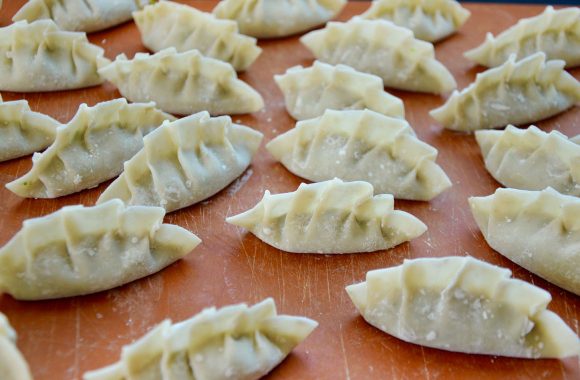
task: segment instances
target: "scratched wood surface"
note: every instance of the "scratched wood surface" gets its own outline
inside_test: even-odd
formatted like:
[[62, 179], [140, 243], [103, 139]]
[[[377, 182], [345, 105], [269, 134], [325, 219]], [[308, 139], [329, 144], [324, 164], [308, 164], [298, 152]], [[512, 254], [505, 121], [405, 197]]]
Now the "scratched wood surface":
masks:
[[[157, 274], [117, 289], [90, 296], [43, 302], [19, 302], [6, 295], [0, 295], [0, 309], [8, 316], [19, 335], [18, 344], [37, 379], [78, 379], [87, 370], [101, 367], [117, 360], [122, 346], [139, 337], [166, 317], [176, 321], [190, 317], [204, 308], [242, 302], [253, 303], [271, 295], [282, 313], [308, 316], [320, 322], [320, 327], [277, 368], [269, 375], [270, 379], [403, 379], [424, 378], [429, 379], [580, 378], [578, 360], [524, 360], [452, 353], [405, 343], [370, 326], [359, 316], [344, 290], [345, 285], [362, 281], [369, 270], [398, 265], [406, 258], [470, 255], [511, 269], [516, 277], [533, 283], [549, 291], [554, 296], [549, 308], [559, 314], [578, 334], [580, 299], [516, 266], [488, 247], [471, 216], [467, 202], [467, 196], [490, 194], [499, 186], [485, 170], [473, 136], [445, 131], [428, 116], [428, 111], [445, 101], [442, 97], [391, 91], [404, 99], [407, 118], [420, 138], [439, 149], [439, 162], [453, 181], [453, 188], [431, 202], [396, 201], [396, 207], [417, 215], [429, 226], [428, 232], [413, 241], [390, 250], [375, 253], [335, 256], [288, 254], [269, 247], [254, 237], [224, 222], [224, 218], [252, 207], [267, 188], [274, 193], [294, 190], [302, 181], [276, 163], [263, 147], [249, 170], [229, 187], [210, 200], [166, 216], [166, 221], [188, 228], [203, 239], [203, 244], [185, 258]], [[271, 76], [298, 64], [309, 66], [314, 58], [294, 37], [281, 40], [259, 42], [264, 51], [258, 60], [241, 78], [259, 90], [266, 100], [266, 110], [234, 119], [264, 132], [267, 140], [293, 127], [294, 122], [285, 111], [283, 99]], [[461, 89], [470, 83], [481, 69], [464, 59], [462, 52], [480, 43], [487, 31], [497, 33], [519, 20], [542, 12], [541, 6], [528, 6], [468, 4], [473, 16], [458, 34], [437, 45], [437, 57], [452, 71]], [[19, 230], [24, 219], [48, 214], [66, 205], [79, 204], [92, 205], [107, 183], [95, 189], [55, 200], [24, 200], [0, 187], [0, 245], [4, 243]], [[2, 93], [5, 100], [27, 98], [34, 110], [46, 113], [63, 122], [68, 121], [82, 102], [93, 104], [120, 96], [113, 86], [107, 84], [95, 88], [57, 93], [31, 94]], [[123, 52], [130, 56], [144, 50], [134, 23], [128, 23], [111, 30], [90, 35], [91, 41], [104, 47], [110, 59]], [[545, 131], [556, 129], [568, 135], [580, 134], [580, 110], [575, 108], [559, 116], [537, 124]], [[2, 185], [25, 173], [32, 166], [28, 157], [0, 164], [0, 181]], [[5, 26], [25, 0], [5, 1], [0, 16], [0, 25]], [[350, 3], [339, 18], [344, 21], [367, 8], [369, 3]], [[213, 8], [215, 1], [183, 1], [204, 10]], [[579, 69], [572, 72], [579, 78]]]

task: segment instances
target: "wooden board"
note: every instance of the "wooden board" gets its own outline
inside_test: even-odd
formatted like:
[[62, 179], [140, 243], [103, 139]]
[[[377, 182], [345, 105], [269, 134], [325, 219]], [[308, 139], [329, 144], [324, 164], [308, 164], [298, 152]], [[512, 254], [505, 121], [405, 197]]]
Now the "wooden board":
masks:
[[[122, 346], [139, 337], [166, 317], [176, 321], [190, 317], [204, 308], [242, 302], [254, 303], [270, 296], [275, 298], [280, 312], [307, 316], [320, 321], [320, 327], [268, 377], [274, 379], [423, 379], [580, 378], [579, 360], [525, 360], [451, 353], [405, 343], [370, 326], [359, 316], [344, 290], [344, 286], [363, 280], [367, 271], [400, 264], [406, 258], [470, 255], [511, 269], [516, 277], [533, 283], [549, 291], [554, 298], [549, 308], [559, 314], [578, 333], [579, 329], [580, 299], [515, 265], [488, 247], [471, 216], [467, 203], [467, 196], [491, 194], [499, 186], [486, 171], [473, 136], [443, 130], [428, 115], [428, 111], [443, 103], [443, 97], [391, 91], [404, 99], [407, 118], [421, 139], [439, 149], [439, 162], [453, 181], [454, 187], [431, 202], [396, 201], [396, 207], [415, 214], [429, 226], [428, 232], [418, 239], [390, 250], [375, 253], [336, 256], [289, 254], [273, 249], [253, 236], [224, 222], [224, 218], [254, 206], [267, 188], [274, 193], [295, 190], [302, 180], [283, 169], [262, 147], [250, 169], [232, 185], [210, 200], [169, 215], [165, 220], [186, 227], [203, 238], [203, 244], [185, 258], [160, 273], [117, 289], [90, 296], [43, 302], [19, 302], [6, 295], [0, 296], [0, 310], [7, 314], [19, 335], [18, 345], [29, 362], [36, 379], [78, 379], [87, 370], [97, 368], [117, 360]], [[295, 38], [259, 42], [264, 51], [258, 60], [241, 78], [259, 90], [266, 100], [266, 110], [234, 119], [264, 132], [267, 140], [293, 127], [294, 122], [286, 113], [282, 96], [271, 77], [297, 64], [309, 66], [314, 58]], [[437, 57], [452, 71], [461, 89], [473, 81], [476, 73], [481, 70], [462, 57], [462, 52], [481, 43], [486, 32], [498, 33], [522, 18], [541, 13], [542, 6], [529, 6], [466, 4], [473, 15], [459, 33], [436, 46]], [[31, 200], [18, 198], [2, 186], [26, 172], [31, 166], [30, 157], [0, 164], [0, 244], [4, 243], [20, 229], [24, 219], [48, 214], [66, 205], [78, 204], [91, 205], [107, 185], [56, 200]], [[5, 100], [28, 99], [33, 109], [50, 115], [63, 122], [68, 121], [83, 101], [90, 105], [120, 96], [111, 84], [95, 88], [57, 93], [29, 94], [2, 93]], [[135, 25], [128, 23], [111, 30], [90, 35], [91, 41], [104, 47], [109, 59], [124, 51], [129, 57], [144, 49]], [[575, 108], [559, 116], [537, 124], [546, 131], [556, 129], [568, 135], [580, 134], [580, 110]], [[25, 0], [5, 1], [1, 12], [0, 25], [5, 26]], [[339, 18], [344, 21], [367, 8], [369, 3], [350, 3]], [[212, 9], [216, 1], [183, 1], [204, 10]], [[579, 69], [572, 72], [580, 78]]]

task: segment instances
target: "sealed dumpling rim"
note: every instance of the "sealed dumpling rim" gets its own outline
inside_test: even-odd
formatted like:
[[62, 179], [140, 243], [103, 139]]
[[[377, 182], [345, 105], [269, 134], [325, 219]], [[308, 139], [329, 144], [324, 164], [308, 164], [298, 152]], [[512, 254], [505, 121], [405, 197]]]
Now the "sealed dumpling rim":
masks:
[[373, 186], [375, 192], [391, 194], [398, 199], [420, 200], [429, 201], [450, 187], [451, 182], [441, 167], [434, 162], [438, 153], [435, 148], [419, 140], [411, 127], [405, 120], [392, 118], [369, 110], [360, 111], [356, 110], [341, 111], [327, 110], [321, 117], [298, 122], [294, 128], [270, 141], [266, 147], [272, 155], [294, 174], [315, 182], [338, 178], [348, 181], [360, 180], [368, 182]]
[[0, 375], [2, 375], [2, 380], [32, 380], [32, 376], [28, 365], [25, 359], [16, 346], [16, 333], [8, 321], [5, 315], [0, 312]]
[[373, 196], [373, 186], [364, 181], [344, 182], [338, 179], [328, 181], [311, 184], [301, 184], [295, 192], [272, 195], [267, 190], [261, 201], [253, 208], [240, 214], [226, 219], [228, 223], [248, 229], [261, 240], [274, 247], [284, 251], [298, 253], [346, 253], [369, 252], [391, 248], [421, 235], [427, 230], [427, 226], [411, 214], [394, 209], [394, 200], [392, 195], [384, 194]]
[[494, 194], [483, 197], [470, 197], [469, 202], [472, 213], [487, 243], [495, 250], [507, 258], [550, 282], [580, 296], [580, 212], [580, 198], [561, 194], [551, 188], [540, 191], [531, 191], [499, 188]]
[[580, 7], [568, 7], [556, 10], [552, 6], [548, 6], [542, 14], [530, 18], [520, 19], [518, 23], [494, 37], [491, 33], [487, 33], [485, 41], [479, 46], [464, 53], [465, 57], [484, 66], [493, 67], [501, 65], [514, 53], [518, 60], [539, 52], [543, 52], [550, 59], [565, 60], [567, 69], [580, 65]]
[[447, 37], [452, 34], [467, 21], [470, 15], [469, 11], [461, 6], [457, 1], [453, 0], [374, 0], [367, 11], [360, 15], [361, 18], [370, 19], [383, 19], [391, 21], [395, 24], [412, 30], [416, 38], [430, 42], [435, 42]]
[[564, 61], [557, 60], [547, 61], [545, 54], [540, 52], [517, 62], [514, 54], [502, 65], [477, 74], [475, 81], [459, 92], [455, 91], [444, 105], [431, 111], [430, 115], [446, 128], [461, 131], [472, 131], [480, 129], [503, 127], [509, 124], [519, 125], [538, 121], [558, 114], [580, 103], [580, 82], [564, 70]]
[[299, 39], [314, 55], [318, 60], [331, 64], [344, 64], [352, 67], [357, 70], [380, 76], [383, 80], [384, 86], [403, 90], [439, 94], [450, 92], [457, 87], [455, 79], [445, 66], [435, 58], [435, 52], [432, 44], [415, 38], [410, 30], [396, 25], [389, 21], [383, 20], [368, 20], [355, 17], [346, 23], [334, 22], [329, 22], [324, 29], [313, 31]]
[[349, 109], [369, 109], [393, 117], [404, 118], [404, 105], [402, 100], [384, 91], [383, 82], [380, 77], [370, 74], [359, 72], [346, 65], [340, 65], [333, 66], [316, 60], [311, 67], [307, 68], [296, 66], [288, 69], [284, 75], [274, 75], [274, 80], [284, 95], [286, 108], [289, 114], [296, 120], [304, 120], [320, 116], [328, 109], [338, 110]]
[[99, 74], [119, 88], [119, 93], [133, 102], [143, 102], [154, 101], [160, 109], [173, 114], [188, 115], [207, 110], [211, 115], [242, 114], [256, 112], [264, 107], [264, 101], [260, 94], [250, 86], [237, 78], [234, 68], [228, 63], [204, 56], [198, 50], [190, 50], [179, 54], [175, 48], [167, 48], [155, 54], [137, 53], [131, 61], [123, 54], [119, 55], [115, 61], [99, 70]]
[[155, 273], [186, 255], [200, 243], [200, 239], [189, 231], [178, 226], [162, 223], [165, 212], [163, 208], [136, 206], [126, 208], [120, 200], [113, 200], [93, 207], [73, 206], [65, 207], [47, 216], [25, 220], [22, 228], [0, 251], [0, 292], [7, 293], [19, 300], [42, 300], [90, 294], [114, 288]]
[[305, 1], [283, 0], [225, 0], [219, 2], [212, 12], [217, 18], [235, 20], [238, 24], [242, 33], [259, 38], [279, 38], [303, 32], [325, 23], [336, 16], [346, 4], [347, 0], [313, 0]]
[[377, 328], [407, 342], [449, 351], [523, 358], [562, 358], [579, 355], [580, 343], [576, 334], [559, 316], [546, 309], [551, 297], [549, 293], [529, 283], [511, 278], [510, 271], [470, 257], [445, 257], [407, 260], [400, 266], [371, 271], [367, 273], [365, 282], [348, 286], [346, 289], [351, 299], [366, 321]]
[[119, 361], [110, 366], [83, 374], [83, 380], [110, 380], [143, 378], [164, 380], [175, 379], [212, 379], [216, 380], [237, 379], [259, 379], [266, 375], [287, 357], [293, 349], [310, 335], [318, 325], [316, 321], [303, 317], [278, 314], [273, 300], [269, 298], [249, 308], [246, 304], [231, 305], [218, 309], [209, 307], [188, 320], [173, 324], [167, 319], [137, 341], [124, 347]]

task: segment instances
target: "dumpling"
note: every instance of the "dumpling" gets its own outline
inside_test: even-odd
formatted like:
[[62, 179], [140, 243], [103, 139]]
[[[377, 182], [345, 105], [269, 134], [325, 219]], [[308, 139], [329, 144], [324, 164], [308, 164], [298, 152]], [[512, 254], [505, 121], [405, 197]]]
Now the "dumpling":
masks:
[[253, 63], [261, 53], [261, 49], [257, 45], [256, 39], [239, 34], [236, 22], [229, 20], [218, 20], [210, 13], [201, 12], [190, 6], [167, 1], [163, 1], [153, 5], [148, 6], [132, 15], [141, 34], [144, 46], [153, 51], [157, 52], [169, 47], [174, 47], [180, 52], [196, 49], [206, 56], [230, 63], [238, 71], [243, 71]]
[[6, 185], [9, 190], [22, 197], [35, 198], [54, 198], [70, 194], [96, 186], [120, 174], [123, 169], [123, 162], [134, 156], [143, 146], [143, 137], [159, 126], [166, 120], [176, 120], [173, 116], [156, 109], [154, 103], [140, 104], [128, 104], [124, 98], [100, 103], [93, 107], [82, 104], [74, 117], [69, 123], [58, 128], [54, 142], [44, 153], [36, 153], [33, 157], [33, 166], [27, 174]]
[[282, 75], [275, 75], [274, 79], [284, 95], [287, 112], [296, 120], [303, 120], [321, 116], [328, 109], [340, 110], [345, 109], [369, 109], [393, 117], [404, 118], [404, 105], [402, 100], [384, 91], [382, 79], [374, 75], [359, 72], [348, 66], [342, 65], [333, 66], [316, 60], [311, 68], [296, 66], [289, 69]]
[[125, 207], [120, 200], [113, 200], [95, 207], [69, 206], [47, 216], [24, 221], [22, 229], [0, 250], [0, 293], [5, 292], [20, 300], [41, 300], [89, 294], [113, 288], [155, 273], [191, 252], [200, 242], [199, 238], [187, 230], [175, 225], [162, 224], [165, 213], [162, 208], [141, 206]]
[[447, 37], [455, 32], [466, 22], [470, 15], [469, 11], [461, 6], [457, 1], [453, 0], [375, 0], [367, 11], [359, 17], [367, 19], [383, 19], [391, 21], [395, 24], [412, 30], [416, 38], [431, 42], [435, 42]]
[[506, 30], [494, 38], [491, 33], [487, 33], [485, 42], [476, 48], [464, 53], [467, 58], [484, 66], [493, 67], [501, 65], [514, 53], [520, 59], [538, 52], [544, 52], [549, 59], [559, 59], [566, 62], [566, 67], [574, 67], [580, 65], [580, 8], [576, 7], [563, 8], [555, 11], [552, 6], [548, 6], [542, 14], [534, 17], [519, 20], [517, 24]]
[[0, 29], [0, 56], [11, 58], [0, 60], [0, 90], [19, 92], [34, 92], [67, 90], [95, 86], [104, 82], [96, 71], [101, 67], [111, 62], [103, 57], [103, 49], [90, 43], [84, 33], [62, 32], [52, 20], [41, 20], [29, 24], [25, 21], [20, 21]]
[[294, 174], [315, 182], [339, 178], [347, 181], [362, 180], [370, 183], [378, 194], [393, 194], [396, 199], [429, 200], [435, 197], [452, 185], [442, 168], [436, 164], [437, 150], [431, 146], [419, 140], [408, 123], [404, 120], [391, 118], [369, 110], [359, 111], [341, 111], [327, 110], [322, 117], [296, 123], [296, 127], [272, 140], [266, 147], [272, 155]]
[[411, 31], [385, 20], [367, 20], [356, 17], [345, 23], [329, 22], [324, 29], [311, 32], [299, 39], [314, 55], [319, 60], [332, 64], [346, 64], [357, 70], [376, 75], [382, 78], [385, 86], [403, 90], [439, 94], [449, 92], [456, 88], [456, 83], [452, 75], [443, 64], [436, 60], [433, 45], [427, 42], [415, 39]]
[[259, 38], [272, 38], [283, 37], [303, 32], [323, 24], [338, 15], [347, 2], [346, 0], [229, 0], [219, 1], [213, 12], [215, 16], [222, 19], [236, 20], [242, 33]]
[[187, 115], [206, 110], [212, 115], [229, 114], [241, 114], [255, 112], [263, 108], [264, 104], [262, 97], [251, 87], [237, 78], [236, 72], [230, 64], [203, 56], [196, 50], [179, 53], [173, 48], [168, 48], [153, 55], [138, 52], [131, 61], [122, 53], [115, 61], [99, 70], [100, 74], [115, 85], [123, 96], [134, 102], [155, 101], [158, 107], [169, 113]]
[[530, 191], [500, 188], [492, 195], [485, 197], [471, 197], [469, 201], [473, 215], [487, 242], [492, 248], [519, 265], [555, 284], [580, 296], [580, 198], [561, 194], [550, 188], [540, 191]]
[[577, 336], [558, 315], [546, 309], [551, 297], [549, 293], [529, 283], [512, 278], [509, 270], [468, 257], [445, 257], [407, 260], [400, 266], [370, 271], [366, 276], [366, 281], [346, 288], [351, 299], [366, 321], [380, 330], [407, 342], [449, 351], [526, 358], [562, 358], [578, 355], [580, 351], [580, 344]]
[[480, 129], [503, 127], [509, 124], [521, 125], [548, 118], [564, 111], [580, 102], [580, 82], [564, 70], [564, 62], [559, 60], [547, 61], [544, 53], [537, 53], [516, 63], [514, 55], [503, 65], [478, 74], [475, 81], [460, 92], [455, 91], [443, 106], [431, 111], [430, 115], [446, 128], [461, 131], [472, 131]]
[[373, 188], [371, 184], [362, 181], [344, 182], [338, 179], [312, 184], [301, 184], [296, 192], [272, 195], [267, 190], [262, 200], [253, 208], [243, 213], [226, 219], [228, 223], [246, 228], [264, 242], [283, 251], [299, 253], [345, 253], [368, 252], [387, 249], [420, 236], [427, 230], [427, 226], [411, 214], [394, 209], [394, 200], [392, 195], [384, 194], [373, 196]]
[[46, 115], [32, 111], [29, 106], [27, 100], [22, 100], [7, 102], [3, 102], [1, 95], [0, 98], [0, 161], [4, 161], [28, 155], [44, 149], [54, 141], [57, 128], [60, 124], [59, 122]]
[[108, 367], [85, 373], [83, 380], [155, 379], [160, 380], [178, 379], [185, 380], [221, 380], [234, 379], [255, 380], [263, 377], [284, 360], [289, 353], [308, 336], [319, 325], [316, 321], [303, 317], [278, 315], [273, 299], [269, 298], [253, 306], [249, 307], [245, 304], [227, 306], [220, 309], [209, 308], [189, 319], [175, 324], [167, 319], [137, 341], [123, 348], [120, 361]]
[[570, 141], [571, 141], [577, 144], [580, 144], [580, 134], [576, 136], [571, 138]]
[[16, 333], [10, 325], [5, 315], [0, 312], [0, 379], [5, 380], [32, 380], [32, 378], [28, 364], [20, 352], [15, 345], [16, 339]]
[[487, 169], [494, 178], [503, 185], [507, 187], [528, 190], [542, 190], [549, 186], [564, 194], [580, 197], [580, 146], [572, 142], [564, 135], [557, 131], [546, 133], [534, 126], [522, 130], [510, 125], [503, 131], [484, 130], [476, 132], [476, 139], [481, 149]]
[[90, 32], [98, 31], [109, 28], [130, 20], [132, 12], [149, 4], [157, 0], [42, 0], [29, 0], [16, 14], [12, 20], [15, 21], [26, 20], [29, 22], [42, 19], [52, 19], [64, 30]]
[[226, 116], [213, 118], [205, 111], [171, 123], [167, 123], [144, 138], [144, 147], [132, 158], [124, 164], [124, 172], [100, 196], [98, 204], [116, 198], [130, 205], [147, 205], [163, 207], [169, 212], [189, 206], [212, 196], [230, 184], [246, 170], [260, 145], [263, 135], [250, 128], [232, 123], [231, 118]]

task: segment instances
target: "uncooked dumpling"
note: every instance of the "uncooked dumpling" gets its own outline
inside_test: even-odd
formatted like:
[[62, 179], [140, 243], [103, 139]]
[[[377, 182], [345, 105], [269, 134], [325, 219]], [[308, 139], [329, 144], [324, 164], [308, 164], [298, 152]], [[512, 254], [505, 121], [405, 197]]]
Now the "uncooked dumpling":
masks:
[[475, 81], [460, 92], [455, 91], [443, 106], [431, 111], [430, 115], [446, 128], [461, 131], [472, 131], [480, 129], [503, 127], [509, 124], [520, 125], [545, 119], [560, 113], [580, 102], [580, 82], [564, 70], [564, 62], [559, 60], [547, 61], [544, 53], [537, 53], [516, 62], [514, 55], [503, 65], [478, 74]]
[[113, 200], [94, 207], [69, 206], [47, 216], [24, 221], [22, 229], [0, 250], [0, 293], [5, 292], [20, 300], [41, 300], [89, 294], [113, 288], [155, 273], [191, 252], [201, 242], [194, 234], [178, 226], [163, 223], [164, 208], [139, 206], [125, 207], [120, 200]]
[[333, 66], [316, 60], [312, 67], [306, 68], [296, 66], [289, 69], [282, 75], [275, 75], [274, 78], [278, 86], [284, 94], [286, 107], [289, 114], [297, 120], [304, 120], [320, 116], [328, 109], [338, 110], [349, 109], [369, 109], [393, 117], [404, 118], [404, 105], [402, 100], [384, 91], [382, 79], [374, 75], [356, 71], [349, 66], [341, 65]]
[[174, 117], [155, 108], [155, 103], [139, 104], [128, 104], [124, 98], [96, 104], [93, 108], [82, 103], [77, 113], [69, 123], [58, 128], [55, 141], [46, 151], [33, 156], [33, 166], [27, 174], [6, 185], [9, 190], [22, 197], [37, 198], [54, 198], [70, 194], [96, 186], [120, 174], [123, 168], [123, 162], [134, 156], [143, 146], [143, 137], [159, 126], [166, 120], [174, 120]]
[[325, 23], [336, 16], [340, 12], [347, 2], [346, 0], [225, 0], [219, 2], [213, 11], [217, 18], [236, 20], [242, 33], [259, 38], [274, 38], [283, 37], [303, 32]]
[[10, 325], [5, 315], [0, 312], [0, 379], [5, 380], [32, 380], [28, 364], [16, 346], [16, 333]]
[[541, 277], [580, 296], [580, 198], [561, 194], [550, 188], [540, 191], [530, 191], [500, 188], [492, 195], [485, 197], [471, 197], [469, 201], [473, 215], [486, 240], [491, 247], [509, 259]]
[[253, 208], [243, 213], [226, 219], [228, 223], [246, 228], [263, 241], [283, 251], [299, 253], [345, 253], [368, 252], [387, 249], [420, 236], [427, 230], [427, 226], [411, 214], [394, 209], [394, 200], [392, 195], [384, 194], [373, 196], [373, 188], [371, 184], [362, 181], [344, 182], [338, 179], [312, 184], [302, 184], [295, 192], [272, 195], [267, 190], [263, 199]]
[[230, 184], [247, 169], [260, 145], [263, 135], [248, 127], [232, 123], [231, 118], [227, 116], [213, 118], [206, 112], [202, 112], [164, 125], [144, 138], [144, 147], [132, 158], [124, 164], [124, 172], [100, 196], [98, 203], [117, 198], [128, 204], [158, 206], [163, 207], [169, 212], [189, 206], [212, 196]]
[[419, 140], [410, 126], [405, 120], [391, 118], [369, 110], [359, 111], [339, 111], [327, 110], [322, 117], [298, 122], [296, 127], [272, 140], [267, 146], [270, 153], [294, 174], [315, 182], [339, 178], [347, 181], [360, 180], [369, 182], [379, 194], [392, 194], [396, 199], [430, 200], [452, 186], [451, 182], [441, 167], [435, 163], [438, 152], [435, 148]]
[[546, 309], [551, 297], [549, 293], [527, 282], [510, 278], [511, 271], [468, 257], [445, 257], [407, 260], [400, 266], [370, 271], [366, 276], [366, 281], [346, 288], [351, 299], [366, 321], [381, 330], [407, 342], [449, 351], [523, 358], [562, 358], [579, 355], [580, 345], [577, 336], [558, 315]]
[[557, 131], [553, 131], [548, 134], [533, 126], [526, 129], [519, 129], [510, 125], [504, 131], [482, 130], [476, 132], [476, 139], [481, 149], [486, 168], [495, 179], [503, 185], [507, 187], [528, 190], [542, 190], [548, 187], [552, 187], [561, 193], [580, 197], [580, 146], [571, 141], [564, 135]]
[[457, 1], [453, 0], [375, 0], [367, 11], [359, 17], [367, 19], [383, 19], [391, 21], [395, 24], [412, 30], [416, 38], [431, 42], [435, 42], [444, 38], [454, 33], [466, 22], [470, 15], [469, 11], [461, 6]]
[[304, 36], [300, 40], [314, 55], [318, 59], [329, 64], [346, 64], [357, 70], [376, 75], [382, 78], [385, 86], [403, 90], [439, 94], [449, 92], [456, 88], [456, 83], [452, 75], [443, 64], [436, 60], [434, 48], [431, 43], [415, 39], [411, 31], [385, 20], [367, 20], [356, 17], [346, 23], [329, 22], [324, 29], [311, 32]]

